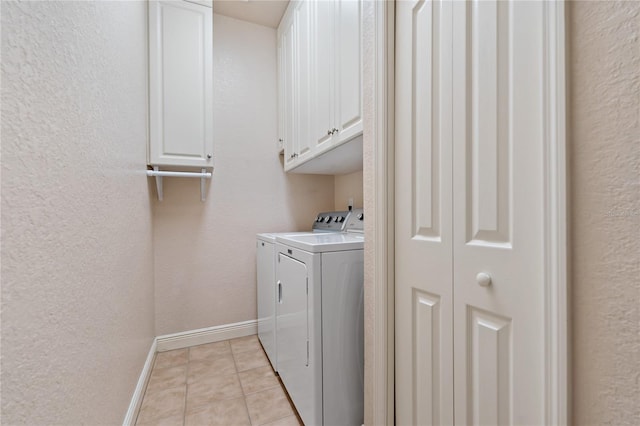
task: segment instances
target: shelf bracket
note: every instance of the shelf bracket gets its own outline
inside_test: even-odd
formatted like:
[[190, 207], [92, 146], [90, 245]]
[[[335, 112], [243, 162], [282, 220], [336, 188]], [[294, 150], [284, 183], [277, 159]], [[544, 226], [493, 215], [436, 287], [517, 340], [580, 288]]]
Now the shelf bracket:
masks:
[[200, 183], [201, 200], [203, 203], [206, 199], [205, 193], [206, 185], [206, 179], [211, 179], [212, 175], [212, 172], [207, 172], [205, 168], [202, 168], [200, 173], [194, 172], [164, 171], [160, 171], [158, 166], [153, 166], [153, 170], [147, 170], [147, 176], [151, 177], [155, 177], [158, 197], [159, 202], [163, 200], [163, 177], [178, 177], [199, 178], [201, 182]]
[[[200, 182], [201, 202], [205, 202], [206, 198], [205, 193], [206, 184], [205, 177], [201, 177]], [[202, 168], [204, 169], [201, 169], [201, 172], [204, 176], [206, 173], [206, 169]]]
[[[159, 201], [163, 201], [163, 177], [159, 175], [156, 175], [155, 178], [156, 185], [158, 198]], [[158, 166], [154, 166], [154, 170], [155, 172], [159, 172], [159, 170]]]

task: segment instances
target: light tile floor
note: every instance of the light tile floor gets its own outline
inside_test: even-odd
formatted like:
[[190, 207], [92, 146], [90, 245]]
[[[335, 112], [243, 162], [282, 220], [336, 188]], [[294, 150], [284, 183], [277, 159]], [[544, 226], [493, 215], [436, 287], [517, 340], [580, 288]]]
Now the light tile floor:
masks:
[[157, 354], [135, 425], [216, 425], [233, 426], [247, 425], [298, 426], [302, 425], [279, 379], [274, 373], [257, 337], [256, 335], [160, 353]]

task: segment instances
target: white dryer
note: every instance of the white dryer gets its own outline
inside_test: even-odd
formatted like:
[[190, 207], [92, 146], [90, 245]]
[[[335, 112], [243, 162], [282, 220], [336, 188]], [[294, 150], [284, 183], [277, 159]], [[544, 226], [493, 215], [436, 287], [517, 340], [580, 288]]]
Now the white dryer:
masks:
[[313, 222], [312, 231], [302, 232], [266, 233], [257, 234], [256, 253], [257, 293], [258, 336], [274, 370], [277, 370], [276, 321], [276, 289], [275, 266], [276, 259], [275, 242], [277, 236], [290, 236], [311, 235], [318, 233], [343, 232], [346, 226], [350, 211], [320, 212]]
[[276, 338], [278, 351], [277, 366], [279, 374], [305, 425], [361, 425], [363, 421], [364, 398], [363, 387], [364, 362], [363, 301], [364, 261], [363, 212], [354, 210], [347, 221], [346, 227], [350, 232], [327, 234], [284, 236], [276, 236], [276, 277], [277, 281]]

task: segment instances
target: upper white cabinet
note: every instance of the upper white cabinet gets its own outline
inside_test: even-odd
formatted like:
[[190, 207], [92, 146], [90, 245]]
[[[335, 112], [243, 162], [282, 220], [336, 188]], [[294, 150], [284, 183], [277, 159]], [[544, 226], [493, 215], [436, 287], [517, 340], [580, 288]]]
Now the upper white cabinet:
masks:
[[149, 12], [150, 133], [148, 161], [150, 165], [208, 168], [213, 167], [213, 128], [212, 9], [206, 6], [185, 1], [149, 1]]
[[291, 3], [278, 29], [279, 53], [280, 109], [280, 138], [284, 143], [285, 171], [335, 174], [352, 172], [362, 168], [361, 141], [356, 141], [353, 147], [338, 149], [340, 145], [362, 135], [362, 92], [361, 5], [359, 0], [305, 0]]
[[[361, 21], [361, 6], [359, 1], [353, 0], [340, 0], [331, 2], [319, 1], [315, 2], [319, 12], [316, 19], [316, 50], [315, 59], [318, 71], [327, 73], [332, 81], [328, 88], [320, 76], [317, 81], [316, 94], [317, 99], [329, 98], [328, 106], [330, 122], [320, 118], [316, 123], [316, 133], [319, 137], [318, 142], [321, 144], [327, 140], [322, 137], [331, 132], [332, 144], [344, 142], [362, 133], [362, 68], [361, 33], [360, 29]], [[324, 112], [325, 106], [321, 106], [318, 112]], [[326, 30], [330, 31], [331, 36], [327, 37]], [[321, 105], [322, 101], [316, 104]]]
[[285, 155], [285, 168], [294, 159], [291, 153], [295, 152], [294, 141], [294, 135], [295, 94], [294, 91], [295, 87], [294, 80], [296, 78], [294, 57], [293, 53], [295, 46], [295, 34], [294, 19], [289, 19], [286, 25], [281, 25], [278, 31], [278, 74], [280, 86], [279, 87], [279, 144], [283, 147]]
[[281, 99], [280, 124], [285, 156], [285, 167], [287, 170], [312, 155], [313, 147], [311, 140], [312, 106], [311, 85], [313, 81], [313, 76], [310, 50], [312, 34], [311, 18], [312, 8], [311, 2], [305, 1], [292, 4], [281, 24], [278, 31], [279, 55], [279, 80], [281, 84], [280, 95]]

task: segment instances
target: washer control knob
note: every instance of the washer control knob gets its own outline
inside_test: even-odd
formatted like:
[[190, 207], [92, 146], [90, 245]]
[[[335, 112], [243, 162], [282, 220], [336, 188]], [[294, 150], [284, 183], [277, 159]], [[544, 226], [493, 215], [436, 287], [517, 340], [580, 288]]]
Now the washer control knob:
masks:
[[364, 218], [364, 213], [361, 213], [357, 215], [357, 219], [361, 220], [361, 222]]
[[330, 223], [332, 220], [333, 219], [332, 216], [328, 216], [326, 220], [326, 223]]

